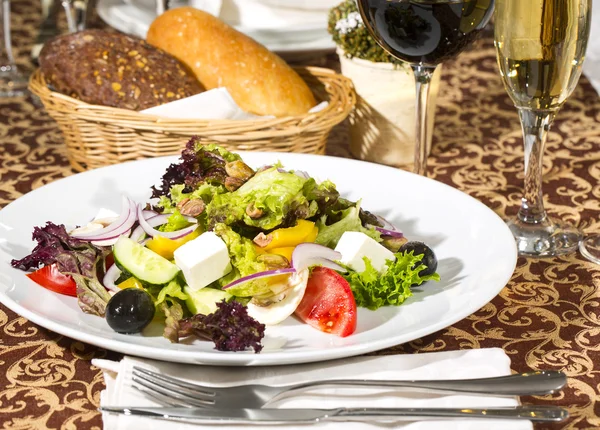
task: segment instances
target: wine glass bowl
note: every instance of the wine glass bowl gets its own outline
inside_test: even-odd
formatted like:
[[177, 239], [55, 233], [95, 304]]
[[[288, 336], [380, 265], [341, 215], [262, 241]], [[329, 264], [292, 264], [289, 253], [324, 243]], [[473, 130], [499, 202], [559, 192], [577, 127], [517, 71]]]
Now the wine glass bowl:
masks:
[[365, 24], [378, 43], [392, 55], [411, 64], [434, 67], [444, 61], [454, 57], [471, 44], [490, 19], [493, 11], [494, 0], [397, 0], [393, 1], [381, 0], [359, 0]]
[[524, 137], [525, 161], [525, 175], [524, 190], [520, 208], [516, 218], [508, 222], [521, 255], [539, 257], [555, 256], [575, 252], [583, 235], [577, 228], [549, 217], [544, 209], [542, 196], [542, 160], [547, 134], [558, 111], [574, 90], [580, 77], [590, 29], [591, 0], [496, 0], [494, 39], [500, 72], [505, 88], [519, 112]]
[[456, 56], [473, 42], [492, 16], [495, 0], [357, 0], [359, 10], [366, 28], [379, 45], [395, 57], [410, 64], [415, 76], [416, 86], [416, 132], [414, 173], [426, 175], [426, 150], [431, 144], [431, 134], [427, 127], [427, 108], [429, 97], [429, 86], [433, 73], [438, 65], [447, 60]]

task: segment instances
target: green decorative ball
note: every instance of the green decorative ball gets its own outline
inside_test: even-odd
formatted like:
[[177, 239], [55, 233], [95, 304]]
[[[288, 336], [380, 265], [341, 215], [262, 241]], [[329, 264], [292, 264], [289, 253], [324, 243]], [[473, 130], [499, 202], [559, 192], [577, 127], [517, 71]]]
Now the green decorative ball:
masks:
[[328, 31], [332, 36], [333, 40], [340, 49], [344, 51], [346, 57], [351, 58], [358, 58], [369, 61], [376, 62], [391, 63], [400, 67], [405, 67], [404, 63], [387, 53], [370, 35], [362, 20], [355, 0], [347, 0], [330, 10], [328, 18]]

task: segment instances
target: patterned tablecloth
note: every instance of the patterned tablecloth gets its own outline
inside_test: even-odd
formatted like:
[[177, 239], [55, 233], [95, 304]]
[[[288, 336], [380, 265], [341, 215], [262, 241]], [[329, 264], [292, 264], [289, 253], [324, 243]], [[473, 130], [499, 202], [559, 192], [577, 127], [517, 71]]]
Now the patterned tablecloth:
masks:
[[[424, 338], [382, 351], [376, 354], [399, 354], [471, 348], [501, 347], [511, 357], [513, 370], [555, 369], [565, 371], [569, 377], [568, 386], [563, 393], [552, 396], [523, 398], [524, 403], [561, 405], [567, 408], [572, 416], [567, 423], [544, 428], [599, 428], [600, 420], [600, 268], [576, 255], [540, 260], [519, 258], [513, 278], [495, 299], [478, 311], [456, 324]], [[501, 85], [490, 40], [484, 40], [474, 49], [446, 65], [438, 105], [433, 149], [429, 161], [429, 175], [480, 200], [504, 218], [515, 215], [520, 202], [523, 177], [523, 149], [517, 114]], [[101, 428], [102, 424], [98, 411], [99, 393], [104, 386], [100, 372], [89, 364], [93, 357], [119, 358], [118, 354], [63, 337], [31, 323], [0, 304], [0, 424], [5, 428]], [[600, 97], [583, 77], [572, 97], [560, 113], [549, 137], [544, 162], [545, 202], [550, 213], [576, 224], [588, 232], [600, 231]], [[32, 189], [73, 173], [68, 166], [60, 134], [55, 124], [30, 98], [0, 100], [0, 208]], [[39, 7], [25, 0], [13, 1], [13, 38], [24, 67], [40, 21]], [[327, 154], [349, 157], [346, 125], [335, 128], [328, 144]], [[336, 62], [331, 56], [318, 62]]]

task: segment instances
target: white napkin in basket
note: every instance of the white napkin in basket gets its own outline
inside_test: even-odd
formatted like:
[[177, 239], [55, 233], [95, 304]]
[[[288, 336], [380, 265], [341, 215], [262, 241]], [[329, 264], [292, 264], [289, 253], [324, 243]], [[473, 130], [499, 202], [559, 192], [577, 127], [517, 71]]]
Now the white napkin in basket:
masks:
[[[215, 120], [219, 119], [228, 120], [258, 120], [271, 119], [276, 117], [270, 115], [262, 116], [256, 115], [242, 110], [232, 97], [229, 92], [225, 87], [222, 87], [213, 89], [188, 97], [153, 107], [140, 111], [140, 113], [166, 118], [181, 119]], [[321, 102], [308, 111], [315, 114], [328, 106], [328, 102]]]
[[[446, 379], [488, 377], [510, 374], [510, 360], [503, 350], [495, 348], [410, 355], [370, 356], [307, 364], [264, 367], [221, 367], [186, 365], [126, 357], [119, 362], [97, 359], [91, 362], [103, 370], [107, 389], [101, 393], [101, 406], [160, 406], [132, 387], [131, 370], [133, 366], [141, 366], [176, 377], [208, 385], [223, 386], [244, 383], [262, 383], [276, 385], [319, 379], [351, 378], [394, 379]], [[299, 396], [282, 400], [269, 407], [309, 408], [360, 407], [416, 407], [420, 406], [457, 407], [518, 406], [518, 399], [472, 395], [438, 395], [418, 393], [381, 392], [342, 398], [338, 390], [315, 390], [311, 395]], [[383, 423], [323, 423], [310, 427], [321, 429], [335, 429], [343, 425], [345, 430], [399, 428], [413, 430], [453, 429], [470, 430], [519, 430], [533, 429], [530, 421], [470, 420], [443, 421], [402, 422], [388, 425]], [[160, 430], [185, 430], [200, 427], [188, 424], [119, 415], [103, 414], [104, 428], [112, 430], [129, 429]], [[221, 430], [241, 428], [246, 426], [205, 425], [201, 427]], [[299, 429], [307, 426], [282, 426], [270, 425], [269, 429]]]

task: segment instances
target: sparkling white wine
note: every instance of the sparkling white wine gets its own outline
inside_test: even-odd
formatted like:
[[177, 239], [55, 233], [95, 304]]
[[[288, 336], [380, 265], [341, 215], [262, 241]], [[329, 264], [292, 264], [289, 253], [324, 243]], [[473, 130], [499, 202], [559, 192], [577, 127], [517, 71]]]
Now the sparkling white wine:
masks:
[[592, 0], [496, 0], [495, 31], [495, 40], [500, 70], [508, 93], [517, 107], [539, 110], [551, 110], [559, 108], [573, 91], [580, 77], [590, 28], [591, 6]]

